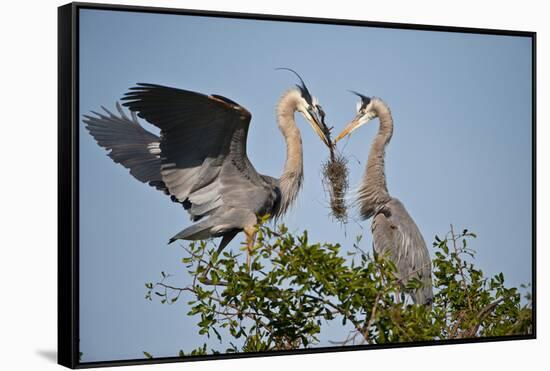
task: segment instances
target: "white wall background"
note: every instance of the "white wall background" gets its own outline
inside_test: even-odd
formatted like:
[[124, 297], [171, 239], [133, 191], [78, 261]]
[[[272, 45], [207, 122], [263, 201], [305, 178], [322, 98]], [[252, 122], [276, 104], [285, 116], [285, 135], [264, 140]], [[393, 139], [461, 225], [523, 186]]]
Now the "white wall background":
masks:
[[[55, 0], [11, 1], [2, 3], [0, 27], [0, 167], [2, 176], [0, 185], [0, 368], [7, 370], [40, 370], [59, 369], [55, 362], [56, 340], [56, 164], [56, 120], [57, 6], [64, 2]], [[532, 0], [514, 1], [464, 0], [456, 1], [420, 0], [386, 0], [377, 2], [344, 0], [324, 2], [319, 1], [273, 0], [264, 1], [234, 0], [227, 2], [220, 0], [157, 0], [121, 1], [128, 4], [336, 18], [490, 28], [529, 30], [538, 32], [538, 238], [538, 340], [514, 342], [475, 344], [246, 359], [152, 366], [157, 369], [216, 370], [223, 368], [249, 370], [313, 369], [318, 370], [344, 368], [367, 369], [430, 369], [462, 370], [467, 369], [515, 370], [537, 365], [547, 360], [550, 347], [548, 309], [549, 272], [543, 268], [549, 256], [545, 249], [550, 241], [549, 233], [545, 233], [550, 210], [550, 199], [545, 190], [550, 188], [550, 167], [546, 165], [550, 157], [550, 129], [544, 125], [549, 112], [544, 105], [550, 83], [545, 67], [550, 65], [550, 27], [543, 1]], [[139, 369], [134, 365], [126, 370]]]

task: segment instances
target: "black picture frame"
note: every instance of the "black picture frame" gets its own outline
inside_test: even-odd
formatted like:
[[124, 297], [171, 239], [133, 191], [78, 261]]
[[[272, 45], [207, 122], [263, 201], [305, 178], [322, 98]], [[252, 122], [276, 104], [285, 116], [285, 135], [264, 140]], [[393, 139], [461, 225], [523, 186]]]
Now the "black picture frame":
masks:
[[[58, 8], [58, 363], [69, 368], [81, 368], [164, 363], [190, 361], [313, 353], [349, 351], [370, 349], [393, 348], [516, 340], [536, 339], [537, 291], [536, 278], [536, 121], [536, 32], [456, 27], [320, 18], [180, 9], [89, 3], [71, 3]], [[189, 15], [230, 18], [340, 25], [362, 26], [397, 29], [437, 31], [494, 35], [521, 36], [531, 38], [532, 44], [532, 162], [533, 166], [532, 171], [532, 286], [533, 332], [529, 335], [475, 338], [375, 345], [364, 345], [325, 347], [287, 351], [229, 354], [215, 354], [198, 356], [92, 362], [83, 363], [79, 361], [79, 166], [79, 128], [80, 114], [78, 105], [79, 99], [79, 13], [80, 9], [93, 9], [163, 14]]]

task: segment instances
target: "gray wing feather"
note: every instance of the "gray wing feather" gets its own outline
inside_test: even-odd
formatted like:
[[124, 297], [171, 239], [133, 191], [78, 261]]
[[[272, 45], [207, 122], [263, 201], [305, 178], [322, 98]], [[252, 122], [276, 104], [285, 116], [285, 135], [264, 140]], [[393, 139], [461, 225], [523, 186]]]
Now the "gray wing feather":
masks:
[[84, 122], [87, 129], [99, 145], [109, 151], [108, 156], [115, 162], [120, 164], [130, 170], [130, 174], [140, 181], [146, 183], [151, 183], [158, 188], [162, 190], [161, 161], [159, 153], [160, 138], [144, 129], [139, 123], [134, 112], [131, 118], [127, 116], [117, 102], [116, 107], [120, 116], [116, 115], [102, 106], [104, 113], [92, 112], [96, 116], [84, 115]]
[[161, 171], [162, 177], [172, 195], [182, 202], [188, 199], [192, 190], [197, 190], [216, 180], [221, 170], [225, 158], [229, 152], [229, 147], [232, 135], [238, 126], [243, 126], [247, 129], [250, 118], [241, 121], [241, 113], [223, 102], [202, 94], [184, 90], [149, 84], [139, 84], [128, 92], [124, 98], [124, 105], [152, 124], [160, 128], [162, 137], [160, 145], [161, 155]]
[[162, 179], [171, 194], [181, 202], [189, 203], [189, 211], [193, 220], [199, 220], [205, 216], [209, 217], [179, 233], [173, 238], [198, 239], [231, 233], [236, 229], [241, 229], [248, 223], [254, 223], [255, 216], [273, 208], [276, 203], [277, 194], [272, 185], [259, 175], [250, 162], [246, 154], [246, 141], [251, 116], [248, 111], [236, 103], [224, 97], [213, 95], [209, 96], [190, 91], [149, 84], [139, 84], [127, 93], [123, 99], [128, 108], [142, 118], [161, 129], [160, 155]]
[[398, 275], [405, 283], [412, 278], [417, 278], [422, 282], [423, 287], [411, 293], [414, 303], [430, 303], [433, 298], [431, 275], [431, 260], [424, 240], [417, 226], [412, 219], [401, 202], [393, 197], [374, 216], [372, 225], [373, 239], [373, 243], [375, 252], [382, 255], [387, 254], [396, 266]]

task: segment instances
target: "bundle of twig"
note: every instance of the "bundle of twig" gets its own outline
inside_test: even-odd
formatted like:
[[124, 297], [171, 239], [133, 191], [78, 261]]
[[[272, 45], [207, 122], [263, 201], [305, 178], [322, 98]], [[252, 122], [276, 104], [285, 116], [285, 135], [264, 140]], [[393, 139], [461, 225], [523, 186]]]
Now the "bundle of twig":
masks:
[[330, 158], [324, 163], [322, 168], [323, 176], [323, 186], [326, 192], [328, 192], [330, 197], [330, 205], [332, 214], [335, 219], [342, 223], [347, 223], [347, 207], [345, 199], [349, 184], [348, 183], [348, 170], [347, 165], [348, 161], [344, 156], [334, 153], [334, 147], [330, 146]]

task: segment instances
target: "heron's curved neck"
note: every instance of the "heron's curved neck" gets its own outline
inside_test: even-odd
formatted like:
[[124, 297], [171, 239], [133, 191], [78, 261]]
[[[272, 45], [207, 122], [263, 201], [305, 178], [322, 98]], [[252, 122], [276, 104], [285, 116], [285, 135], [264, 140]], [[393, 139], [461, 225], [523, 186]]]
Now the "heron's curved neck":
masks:
[[288, 90], [281, 98], [277, 106], [277, 122], [286, 142], [286, 159], [282, 175], [279, 180], [279, 184], [281, 192], [281, 202], [278, 215], [284, 214], [296, 199], [302, 184], [303, 178], [303, 152], [301, 135], [295, 121], [294, 116], [301, 98], [299, 92], [295, 90]]
[[359, 195], [360, 209], [362, 217], [366, 219], [371, 217], [379, 207], [389, 201], [390, 197], [387, 187], [385, 172], [385, 147], [390, 142], [393, 132], [393, 120], [389, 108], [383, 101], [376, 99], [373, 103], [373, 108], [376, 112], [380, 122], [378, 132], [372, 143], [369, 154], [362, 185], [359, 190]]

